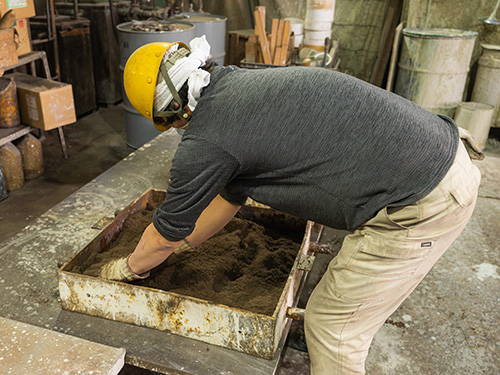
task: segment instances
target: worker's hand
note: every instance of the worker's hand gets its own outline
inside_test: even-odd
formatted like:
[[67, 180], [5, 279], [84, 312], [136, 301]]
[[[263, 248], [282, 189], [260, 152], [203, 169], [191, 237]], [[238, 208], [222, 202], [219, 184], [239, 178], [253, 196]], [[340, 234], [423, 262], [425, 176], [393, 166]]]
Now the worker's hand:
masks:
[[168, 266], [172, 265], [178, 262], [183, 259], [190, 254], [191, 254], [197, 250], [197, 249], [191, 246], [186, 240], [182, 240], [181, 242], [173, 252], [169, 255], [165, 261], [165, 264]]
[[128, 265], [128, 257], [126, 257], [111, 261], [102, 267], [99, 277], [105, 279], [117, 281], [122, 281], [126, 282], [135, 280], [140, 279], [144, 279], [150, 275], [149, 271], [143, 273], [139, 275], [131, 271]]
[[463, 143], [468, 153], [470, 158], [474, 160], [483, 160], [485, 157], [472, 135], [469, 131], [460, 127], [458, 127], [459, 131], [459, 136]]

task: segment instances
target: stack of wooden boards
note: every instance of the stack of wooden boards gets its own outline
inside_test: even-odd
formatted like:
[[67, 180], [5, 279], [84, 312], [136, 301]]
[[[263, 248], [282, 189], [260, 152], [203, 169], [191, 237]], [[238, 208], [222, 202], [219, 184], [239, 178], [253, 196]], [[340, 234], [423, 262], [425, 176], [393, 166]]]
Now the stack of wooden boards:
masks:
[[265, 6], [257, 6], [254, 11], [255, 25], [255, 36], [248, 38], [245, 47], [245, 61], [248, 63], [263, 63], [267, 65], [285, 66], [293, 49], [293, 36], [291, 36], [291, 21], [276, 18], [272, 20], [272, 25], [271, 34], [266, 34], [265, 10]]

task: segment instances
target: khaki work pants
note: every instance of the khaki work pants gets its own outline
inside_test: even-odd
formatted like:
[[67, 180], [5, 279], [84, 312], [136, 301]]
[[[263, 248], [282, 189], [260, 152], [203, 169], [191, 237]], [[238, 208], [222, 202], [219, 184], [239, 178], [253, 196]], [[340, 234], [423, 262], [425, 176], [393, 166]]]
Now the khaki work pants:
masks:
[[439, 185], [427, 196], [414, 204], [404, 207], [383, 209], [372, 219], [346, 237], [339, 253], [331, 262], [327, 270], [310, 297], [305, 314], [305, 330], [312, 375], [365, 375], [365, 360], [374, 335], [387, 319], [414, 289], [463, 230], [471, 216], [476, 202], [480, 180], [480, 172], [471, 162], [463, 145], [459, 141], [459, 148], [453, 165]]

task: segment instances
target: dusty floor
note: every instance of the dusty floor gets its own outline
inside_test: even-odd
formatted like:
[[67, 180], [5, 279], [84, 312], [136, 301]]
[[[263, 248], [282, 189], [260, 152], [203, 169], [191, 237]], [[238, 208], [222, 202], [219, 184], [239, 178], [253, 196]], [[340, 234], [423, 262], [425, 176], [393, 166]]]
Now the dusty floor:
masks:
[[97, 112], [82, 118], [76, 123], [63, 127], [69, 155], [66, 161], [63, 156], [58, 135], [56, 130], [52, 130], [45, 133], [46, 138], [43, 144], [43, 149], [45, 164], [45, 174], [35, 180], [27, 181], [24, 187], [9, 194], [9, 197], [0, 203], [0, 220], [1, 224], [0, 242], [12, 236], [34, 219], [39, 216], [129, 154], [135, 149], [126, 145], [124, 123], [124, 111], [119, 107], [102, 108]]
[[[500, 261], [500, 129], [493, 129], [486, 149], [487, 159], [477, 164], [483, 175], [480, 196], [473, 218], [464, 232], [415, 291], [393, 315], [376, 335], [367, 361], [367, 374], [372, 375], [426, 374], [457, 375], [500, 374]], [[0, 243], [12, 236], [36, 218], [133, 151], [125, 142], [124, 115], [121, 105], [102, 109], [81, 119], [75, 124], [64, 127], [70, 158], [64, 161], [56, 131], [47, 132], [43, 145], [47, 172], [40, 178], [30, 181], [20, 190], [10, 193], [9, 197], [0, 203]], [[277, 372], [278, 375], [308, 375], [308, 358], [303, 340], [302, 324], [293, 324], [286, 350]], [[305, 303], [314, 283], [318, 280], [332, 256], [320, 255], [312, 273], [309, 286], [304, 290], [301, 304]], [[338, 250], [346, 233], [326, 228], [321, 241]], [[128, 365], [120, 375], [153, 374]]]

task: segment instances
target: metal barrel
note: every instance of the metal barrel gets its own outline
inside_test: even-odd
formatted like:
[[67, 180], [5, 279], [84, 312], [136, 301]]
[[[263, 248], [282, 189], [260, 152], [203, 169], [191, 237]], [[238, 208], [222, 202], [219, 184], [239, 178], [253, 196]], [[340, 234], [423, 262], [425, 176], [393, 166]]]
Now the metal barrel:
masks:
[[464, 91], [477, 32], [449, 29], [403, 29], [404, 40], [399, 63], [395, 89], [395, 93], [404, 97], [432, 112], [447, 115], [452, 117], [458, 105], [462, 100]]
[[472, 94], [472, 101], [488, 104], [494, 106], [494, 111], [491, 122], [491, 126], [496, 127], [500, 127], [500, 46], [496, 45], [482, 44], [483, 52], [481, 57], [478, 62], [478, 68]]
[[[184, 28], [173, 31], [138, 31], [133, 29], [133, 26], [138, 24], [138, 21], [124, 23], [117, 25], [119, 49], [120, 53], [120, 70], [122, 77], [126, 63], [131, 54], [138, 48], [146, 44], [154, 42], [182, 42], [188, 44], [195, 36], [195, 25], [190, 23], [175, 21], [158, 21], [163, 24], [180, 24]], [[131, 147], [138, 148], [160, 134], [151, 121], [147, 119], [137, 112], [128, 99], [122, 83], [123, 102], [123, 106], [125, 110], [126, 130], [126, 141]]]
[[205, 35], [207, 40], [211, 47], [211, 55], [219, 65], [224, 65], [226, 52], [225, 53], [226, 33], [226, 29], [227, 17], [223, 16], [206, 13], [186, 13], [177, 14], [174, 19], [182, 20], [193, 24], [196, 26], [195, 31], [195, 36], [197, 37]]
[[15, 84], [14, 78], [0, 78], [0, 128], [7, 128], [14, 127], [20, 124], [21, 122], [18, 104], [16, 82]]

